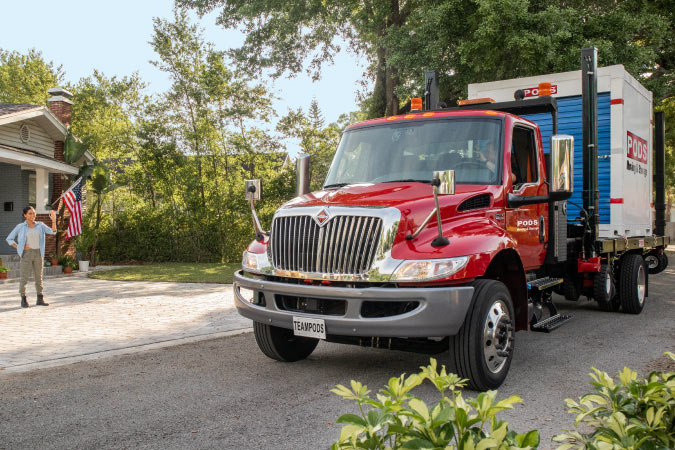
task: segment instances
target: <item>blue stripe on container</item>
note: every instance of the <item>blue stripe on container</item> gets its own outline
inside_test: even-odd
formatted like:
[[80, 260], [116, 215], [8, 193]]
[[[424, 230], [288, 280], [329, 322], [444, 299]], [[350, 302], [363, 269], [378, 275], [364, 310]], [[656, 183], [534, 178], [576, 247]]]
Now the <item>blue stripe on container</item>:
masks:
[[[583, 203], [582, 196], [583, 187], [582, 124], [581, 96], [557, 97], [558, 107], [558, 134], [566, 134], [574, 136], [574, 192], [570, 201], [580, 206], [568, 203], [568, 217], [572, 219], [579, 216], [580, 207]], [[610, 155], [611, 132], [610, 127], [611, 122], [610, 113], [610, 93], [598, 93], [598, 150], [599, 156]], [[601, 224], [610, 224], [610, 175], [611, 171], [610, 158], [599, 158], [598, 164], [599, 206], [599, 216]], [[551, 114], [536, 114], [521, 116], [538, 124], [541, 131], [545, 154], [550, 152], [550, 138], [552, 134], [552, 119]]]

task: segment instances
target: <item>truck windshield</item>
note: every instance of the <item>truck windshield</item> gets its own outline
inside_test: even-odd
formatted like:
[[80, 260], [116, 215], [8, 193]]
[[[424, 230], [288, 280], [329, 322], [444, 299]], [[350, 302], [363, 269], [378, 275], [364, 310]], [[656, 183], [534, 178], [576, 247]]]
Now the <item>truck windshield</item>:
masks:
[[344, 133], [325, 182], [324, 188], [339, 187], [349, 184], [406, 181], [430, 182], [434, 170], [455, 170], [455, 182], [459, 184], [501, 184], [501, 138], [502, 121], [493, 119], [471, 118], [454, 119], [426, 120], [389, 123], [351, 130]]

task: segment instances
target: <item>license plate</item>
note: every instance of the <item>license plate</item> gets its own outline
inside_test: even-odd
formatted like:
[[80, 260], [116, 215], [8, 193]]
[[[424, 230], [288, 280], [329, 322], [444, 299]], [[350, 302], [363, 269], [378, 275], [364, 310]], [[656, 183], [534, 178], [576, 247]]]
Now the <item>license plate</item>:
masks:
[[293, 327], [294, 335], [322, 339], [326, 339], [326, 334], [325, 323], [323, 319], [318, 319], [302, 317], [293, 317]]

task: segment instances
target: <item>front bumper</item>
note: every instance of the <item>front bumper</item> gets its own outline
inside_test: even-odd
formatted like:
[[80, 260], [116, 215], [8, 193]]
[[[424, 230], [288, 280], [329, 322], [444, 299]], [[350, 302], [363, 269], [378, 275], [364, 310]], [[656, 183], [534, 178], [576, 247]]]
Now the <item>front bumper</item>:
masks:
[[[236, 307], [241, 315], [259, 323], [264, 323], [283, 328], [292, 329], [293, 317], [307, 317], [324, 319], [327, 334], [341, 336], [418, 337], [435, 337], [455, 335], [462, 325], [471, 303], [474, 288], [465, 286], [418, 288], [354, 288], [290, 284], [249, 278], [243, 275], [241, 270], [234, 274], [233, 287]], [[347, 302], [345, 314], [341, 316], [310, 314], [279, 309], [275, 300], [275, 295], [289, 295], [293, 296], [343, 300]], [[413, 301], [419, 302], [419, 306], [413, 310], [402, 314], [388, 317], [367, 318], [361, 316], [361, 306], [364, 301], [408, 302]], [[264, 293], [267, 306], [259, 306], [250, 303], [243, 298], [240, 292], [241, 287]]]

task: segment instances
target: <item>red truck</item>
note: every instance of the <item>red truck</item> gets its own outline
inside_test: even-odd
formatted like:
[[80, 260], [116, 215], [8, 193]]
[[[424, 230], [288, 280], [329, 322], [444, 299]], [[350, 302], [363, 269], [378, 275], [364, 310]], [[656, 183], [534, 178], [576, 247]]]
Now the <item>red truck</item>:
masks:
[[[281, 207], [274, 215], [270, 231], [264, 231], [255, 213], [254, 201], [260, 198], [260, 180], [247, 180], [246, 192], [252, 208], [256, 238], [243, 254], [242, 269], [234, 275], [235, 304], [240, 314], [252, 320], [256, 342], [265, 355], [279, 361], [299, 361], [310, 355], [320, 340], [373, 347], [435, 354], [447, 352], [449, 369], [468, 379], [472, 389], [494, 389], [504, 381], [513, 357], [516, 330], [551, 331], [571, 318], [558, 313], [551, 297], [554, 291], [575, 302], [582, 295], [597, 302], [602, 310], [638, 314], [648, 294], [648, 273], [656, 273], [667, 267], [663, 217], [658, 215], [663, 199], [663, 170], [656, 174], [657, 228], [643, 235], [600, 237], [598, 166], [596, 49], [582, 51], [583, 115], [583, 140], [575, 145], [583, 154], [583, 198], [576, 217], [567, 216], [567, 204], [573, 193], [575, 149], [574, 137], [557, 134], [558, 102], [543, 84], [537, 97], [529, 98], [520, 90], [513, 101], [476, 100], [467, 105], [447, 108], [438, 101], [437, 75], [427, 71], [424, 107], [415, 99], [410, 113], [353, 124], [345, 130], [322, 190], [308, 193], [308, 159], [301, 157], [298, 163], [298, 196]], [[554, 129], [546, 146], [539, 125], [523, 116], [545, 116]], [[656, 115], [656, 155], [663, 159], [663, 116]]]

